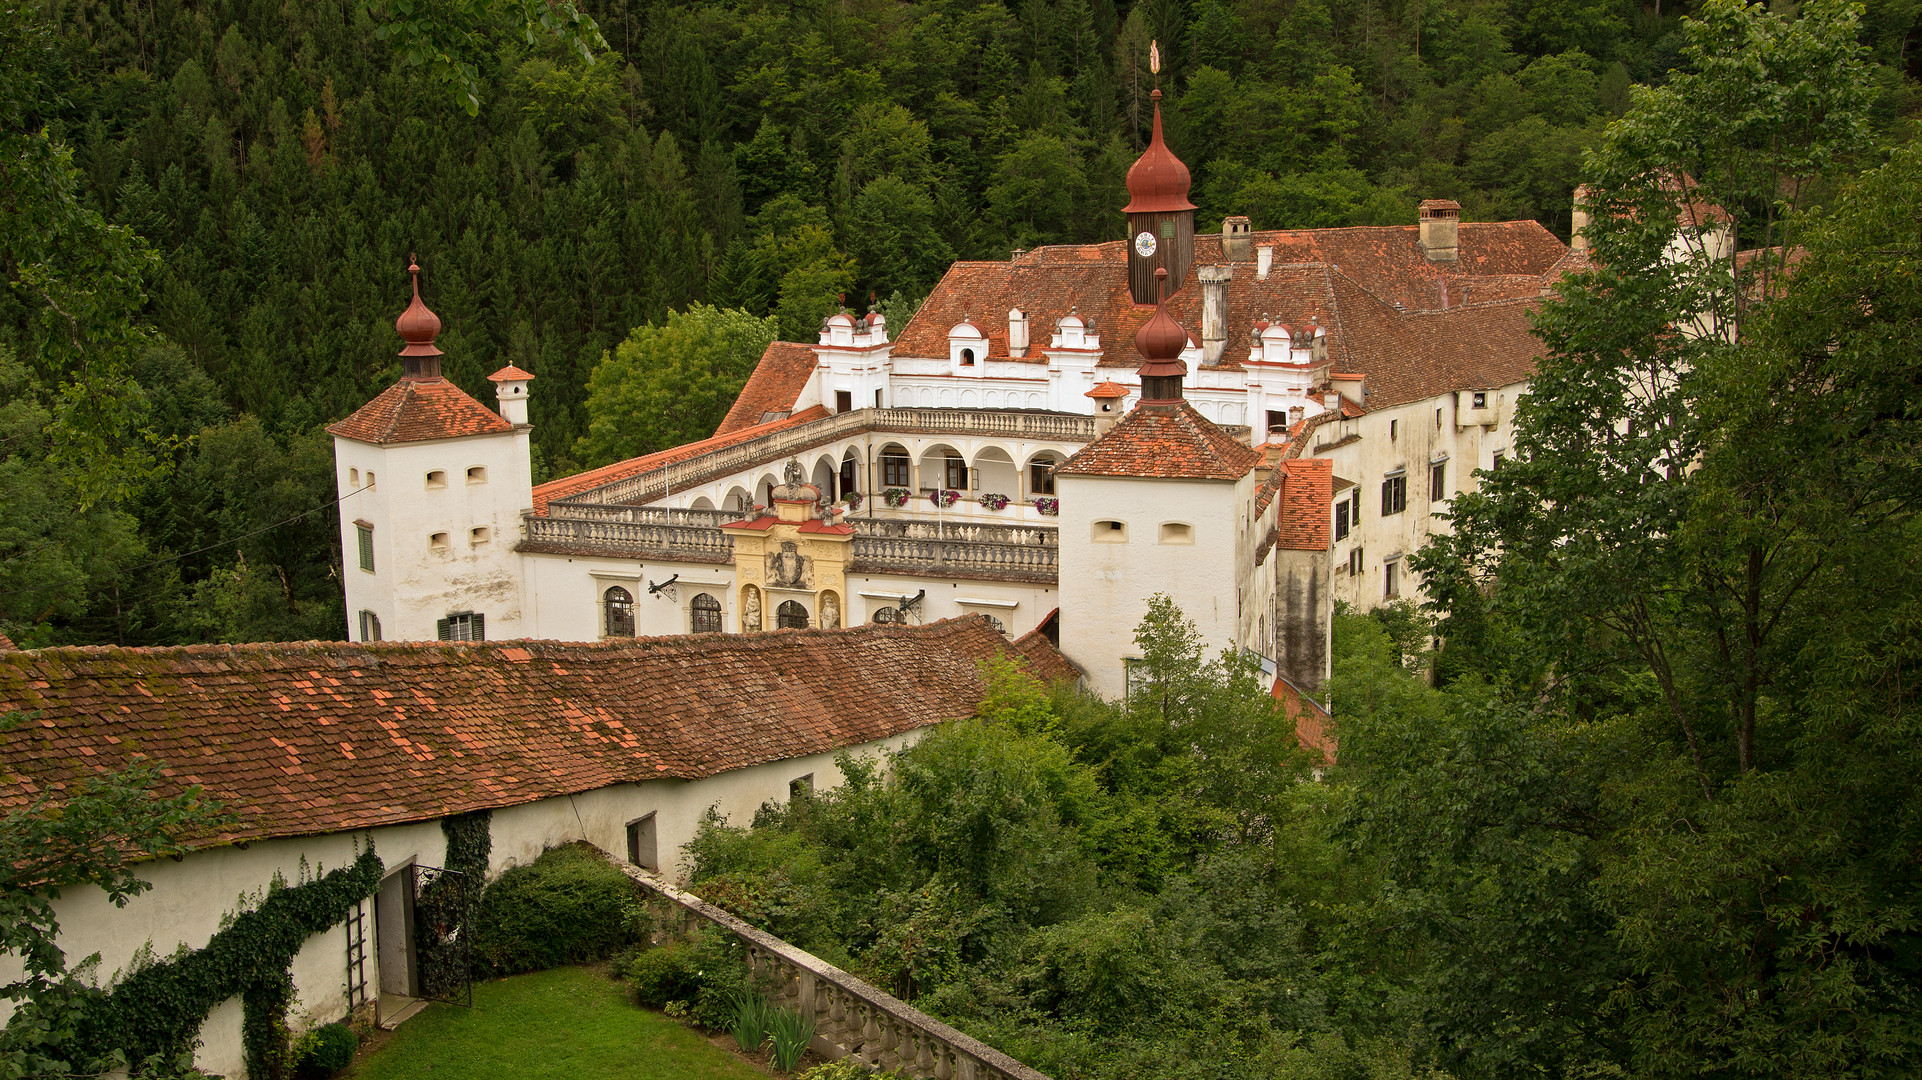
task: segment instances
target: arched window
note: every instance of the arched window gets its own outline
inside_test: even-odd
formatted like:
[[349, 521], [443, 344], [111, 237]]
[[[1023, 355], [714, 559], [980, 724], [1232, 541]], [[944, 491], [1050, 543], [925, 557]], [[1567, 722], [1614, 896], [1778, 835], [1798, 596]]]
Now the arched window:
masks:
[[898, 445], [891, 445], [883, 449], [880, 458], [882, 469], [884, 486], [910, 488], [911, 463], [907, 452]]
[[1053, 457], [1038, 457], [1029, 464], [1029, 485], [1031, 495], [1055, 495], [1055, 469], [1058, 463]]
[[805, 607], [799, 601], [787, 601], [778, 606], [777, 613], [777, 627], [803, 629], [809, 627], [809, 616]]
[[635, 622], [633, 598], [629, 591], [619, 586], [613, 586], [604, 591], [605, 625], [605, 635], [611, 637], [631, 637], [635, 635]]
[[960, 353], [960, 362], [962, 366], [973, 366], [975, 362], [975, 351], [969, 348], [963, 348]]
[[691, 600], [691, 633], [707, 633], [720, 632], [722, 628], [722, 611], [720, 602], [710, 594], [700, 593]]

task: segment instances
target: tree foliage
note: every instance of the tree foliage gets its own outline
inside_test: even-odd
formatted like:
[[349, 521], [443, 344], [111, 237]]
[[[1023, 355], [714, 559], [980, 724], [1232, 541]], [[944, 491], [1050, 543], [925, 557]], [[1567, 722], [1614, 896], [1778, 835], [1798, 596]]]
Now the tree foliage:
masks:
[[706, 438], [726, 414], [767, 346], [775, 339], [775, 320], [695, 303], [684, 312], [670, 312], [662, 324], [639, 327], [598, 363], [589, 379], [588, 428], [574, 452], [590, 467]]

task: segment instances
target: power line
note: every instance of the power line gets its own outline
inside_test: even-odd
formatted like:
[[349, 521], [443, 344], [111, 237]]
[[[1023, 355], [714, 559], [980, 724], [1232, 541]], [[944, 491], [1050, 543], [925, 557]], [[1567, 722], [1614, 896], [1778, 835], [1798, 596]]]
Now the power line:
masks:
[[192, 550], [123, 569], [118, 572], [123, 574], [150, 568], [235, 544], [300, 520], [326, 509], [340, 504], [347, 498], [371, 488], [368, 484], [285, 519], [245, 534]]

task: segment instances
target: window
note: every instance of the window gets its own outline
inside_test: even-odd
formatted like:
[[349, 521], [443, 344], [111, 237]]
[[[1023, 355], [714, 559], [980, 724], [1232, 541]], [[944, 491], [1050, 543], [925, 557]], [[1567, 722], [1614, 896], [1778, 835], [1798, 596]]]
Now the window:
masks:
[[1091, 540], [1097, 543], [1127, 543], [1127, 532], [1125, 523], [1114, 520], [1103, 520], [1093, 522]]
[[809, 616], [805, 607], [799, 601], [785, 601], [777, 608], [777, 628], [806, 629], [809, 624]]
[[658, 870], [656, 831], [656, 815], [651, 813], [627, 825], [628, 860], [631, 864], [651, 870]]
[[491, 531], [489, 527], [482, 526], [470, 529], [470, 546], [476, 546], [488, 543], [491, 539]]
[[1348, 573], [1352, 576], [1358, 576], [1362, 573], [1365, 566], [1363, 549], [1358, 547], [1351, 550], [1348, 561]]
[[1055, 462], [1050, 459], [1038, 459], [1030, 464], [1030, 492], [1034, 495], [1055, 495]]
[[1382, 515], [1388, 516], [1402, 512], [1406, 505], [1406, 474], [1398, 474], [1388, 477], [1383, 481], [1381, 489]]
[[359, 613], [359, 619], [360, 641], [365, 642], [377, 642], [382, 640], [380, 623], [376, 614], [371, 611], [364, 610]]
[[1433, 462], [1430, 468], [1430, 502], [1443, 500], [1447, 497], [1446, 478], [1446, 462]]
[[1391, 441], [1398, 437], [1398, 420], [1390, 420], [1390, 435]]
[[1443, 409], [1437, 407], [1436, 414], [1436, 418], [1435, 422], [1436, 430], [1441, 430], [1443, 425]]
[[1498, 450], [1493, 453], [1491, 471], [1498, 470], [1502, 467], [1505, 461], [1505, 455], [1503, 451]]
[[1351, 527], [1350, 516], [1350, 502], [1345, 498], [1335, 504], [1334, 530], [1335, 540], [1345, 539], [1349, 535]]
[[1194, 541], [1192, 525], [1184, 523], [1169, 522], [1160, 524], [1159, 533], [1159, 543], [1163, 544], [1182, 545], [1192, 544]]
[[961, 366], [973, 366], [975, 362], [975, 355], [973, 350], [968, 348], [961, 349], [960, 358]]
[[367, 572], [375, 572], [373, 537], [373, 530], [371, 525], [357, 521], [356, 526], [360, 569]]
[[898, 447], [890, 447], [882, 451], [881, 460], [884, 487], [910, 487], [911, 464], [906, 452]]
[[450, 547], [450, 541], [449, 534], [445, 532], [437, 532], [430, 535], [430, 548], [435, 549], [445, 549]]
[[791, 780], [788, 786], [790, 802], [802, 801], [812, 794], [814, 787], [814, 778], [812, 773]]
[[1475, 392], [1472, 396], [1472, 407], [1477, 410], [1485, 409], [1487, 406], [1487, 396], [1486, 392]]
[[1384, 598], [1397, 598], [1399, 594], [1399, 560], [1392, 558], [1384, 562]]
[[882, 390], [877, 388], [874, 392], [874, 406], [877, 410], [883, 407], [883, 403]]
[[457, 613], [437, 621], [437, 639], [443, 641], [468, 641], [475, 642], [484, 641], [484, 616], [476, 613]]
[[836, 391], [836, 413], [845, 413], [853, 410], [851, 391]]
[[946, 487], [950, 489], [961, 490], [968, 488], [968, 471], [964, 459], [956, 455], [948, 455], [945, 459], [945, 477]]
[[1131, 698], [1138, 693], [1149, 689], [1152, 680], [1150, 668], [1142, 658], [1123, 657], [1122, 661], [1124, 665], [1124, 693], [1126, 697]]
[[633, 637], [635, 633], [635, 614], [632, 594], [625, 587], [613, 586], [604, 591], [603, 596], [605, 635], [609, 637]]
[[447, 486], [447, 480], [445, 470], [433, 470], [426, 473], [425, 487], [430, 490], [443, 489]]
[[717, 633], [722, 631], [722, 609], [718, 599], [708, 593], [700, 593], [692, 598], [690, 610], [690, 631], [694, 633]]
[[487, 482], [487, 469], [483, 466], [471, 466], [466, 471], [466, 483], [471, 484], [483, 484]]
[[366, 488], [370, 490], [374, 489], [376, 485], [376, 477], [373, 470], [368, 470], [366, 474]]
[[357, 489], [360, 485], [360, 477], [358, 468], [350, 468], [349, 473], [350, 488]]

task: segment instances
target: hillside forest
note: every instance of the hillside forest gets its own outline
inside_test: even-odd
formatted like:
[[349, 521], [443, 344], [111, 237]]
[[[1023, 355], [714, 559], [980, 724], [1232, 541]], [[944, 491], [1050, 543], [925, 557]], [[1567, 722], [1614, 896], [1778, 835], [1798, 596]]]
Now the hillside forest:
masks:
[[[626, 439], [595, 438], [591, 372], [633, 332], [703, 306], [730, 313], [737, 338], [807, 339], [842, 296], [907, 313], [954, 258], [1003, 257], [1014, 247], [1118, 237], [1124, 173], [1146, 138], [1150, 89], [1163, 88], [1168, 138], [1194, 171], [1200, 228], [1240, 211], [1262, 228], [1410, 222], [1421, 197], [1458, 198], [1470, 219], [1535, 218], [1565, 236], [1581, 153], [1629, 106], [1635, 84], [1659, 85], [1686, 66], [1681, 26], [1692, 5], [1596, 0], [1028, 0], [1024, 2], [586, 3], [604, 45], [508, 28], [468, 34], [472, 100], [395, 37], [379, 4], [75, 0], [9, 9], [0, 38], [11, 216], [2, 240], [10, 287], [0, 299], [6, 483], [0, 489], [0, 629], [30, 644], [336, 638], [344, 631], [326, 424], [347, 414], [397, 377], [395, 315], [406, 302], [408, 254], [419, 256], [452, 379], [486, 401], [484, 374], [509, 361], [533, 372], [537, 473], [550, 476], [707, 434], [754, 359], [743, 351], [658, 375], [653, 400], [676, 398], [684, 376], [705, 381], [700, 406], [635, 419]], [[1883, 140], [1902, 137], [1917, 69], [1915, 0], [1886, 0], [1867, 9], [1856, 31], [1873, 75], [1869, 121]], [[92, 319], [91, 338], [56, 326], [55, 311]], [[71, 220], [31, 212], [35, 189]]]

